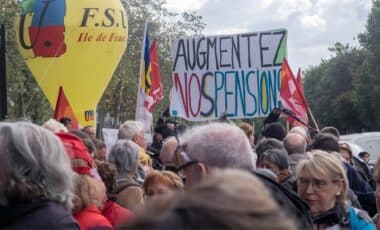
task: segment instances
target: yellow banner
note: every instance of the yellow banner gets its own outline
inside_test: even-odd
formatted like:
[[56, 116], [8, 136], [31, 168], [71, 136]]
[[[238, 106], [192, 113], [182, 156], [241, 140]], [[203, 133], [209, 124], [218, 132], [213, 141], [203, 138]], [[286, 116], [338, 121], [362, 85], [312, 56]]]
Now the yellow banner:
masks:
[[22, 2], [20, 14], [16, 23], [16, 31], [19, 49], [27, 64], [53, 108], [55, 108], [59, 87], [62, 86], [69, 102], [81, 126], [95, 125], [96, 106], [125, 50], [128, 36], [127, 17], [120, 0], [26, 0]]

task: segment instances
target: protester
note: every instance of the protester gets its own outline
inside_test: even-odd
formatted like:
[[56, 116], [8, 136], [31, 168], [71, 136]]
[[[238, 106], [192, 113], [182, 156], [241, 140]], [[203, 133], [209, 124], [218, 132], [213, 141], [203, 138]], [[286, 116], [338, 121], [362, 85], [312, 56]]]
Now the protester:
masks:
[[102, 141], [98, 139], [95, 142], [96, 149], [95, 158], [96, 159], [100, 161], [106, 161], [107, 153], [106, 144]]
[[311, 136], [308, 128], [307, 128], [303, 126], [296, 126], [292, 128], [289, 132], [289, 134], [294, 133], [296, 133], [302, 136], [306, 141], [307, 145], [310, 145], [311, 143]]
[[258, 158], [266, 151], [270, 149], [277, 149], [285, 151], [284, 147], [282, 142], [276, 139], [272, 138], [264, 138], [257, 143], [255, 147], [255, 151], [257, 155]]
[[280, 141], [284, 141], [283, 140], [286, 135], [286, 131], [282, 124], [279, 122], [273, 122], [268, 124], [267, 124], [262, 133], [263, 137], [268, 138], [274, 138]]
[[241, 128], [243, 130], [247, 137], [252, 147], [254, 147], [254, 140], [255, 142], [254, 131], [253, 126], [248, 123], [244, 122], [243, 122], [239, 124], [239, 128]]
[[143, 191], [140, 185], [135, 178], [136, 173], [139, 162], [139, 149], [137, 145], [133, 142], [129, 140], [118, 140], [112, 148], [110, 152], [109, 158], [109, 162], [115, 165], [117, 169], [117, 186], [116, 191], [117, 198], [116, 202], [120, 205], [129, 210], [133, 211], [137, 208], [142, 205], [143, 201]]
[[[234, 125], [226, 123], [210, 123], [210, 124], [199, 126], [192, 129], [185, 133], [183, 137], [183, 142], [180, 148], [176, 153], [176, 158], [179, 166], [178, 171], [186, 177], [185, 187], [191, 187], [199, 183], [208, 173], [212, 168], [233, 168], [245, 170], [254, 173], [256, 162], [256, 157], [244, 133], [241, 129]], [[284, 211], [288, 217], [297, 220], [298, 228], [307, 229], [311, 228], [311, 219], [309, 215], [307, 206], [296, 194], [289, 191], [267, 177], [256, 174], [271, 192], [272, 195]]]
[[72, 122], [71, 118], [67, 117], [62, 117], [59, 121], [60, 123], [64, 125], [67, 129], [69, 131], [71, 131], [73, 128]]
[[185, 193], [178, 193], [164, 202], [161, 200], [155, 200], [147, 206], [142, 214], [135, 223], [127, 227], [127, 229], [254, 229], [270, 230], [273, 229], [295, 229], [295, 224], [284, 216], [276, 202], [272, 199], [268, 190], [260, 180], [247, 172], [229, 169], [223, 170], [215, 170], [210, 170], [209, 175]]
[[[343, 165], [344, 166], [349, 183], [350, 189], [354, 192], [362, 207], [365, 210], [371, 215], [374, 215], [376, 212], [376, 207], [375, 203], [374, 192], [372, 188], [369, 183], [362, 179], [362, 178], [350, 164], [346, 162], [342, 161]], [[339, 143], [337, 137], [333, 135], [326, 133], [321, 133], [316, 135], [314, 141], [312, 145], [312, 149], [316, 149], [325, 151], [331, 153], [336, 152], [334, 153], [339, 153]]]
[[145, 179], [143, 186], [145, 196], [148, 197], [153, 197], [153, 196], [165, 194], [173, 192], [177, 190], [182, 190], [184, 186], [182, 180], [179, 176], [174, 173], [170, 171], [155, 171], [157, 170], [150, 172]]
[[88, 125], [86, 126], [81, 130], [88, 135], [93, 142], [95, 142], [96, 139], [95, 135], [96, 131], [95, 133], [95, 129], [92, 125]]
[[376, 179], [376, 188], [375, 195], [376, 201], [377, 213], [374, 217], [373, 219], [376, 225], [376, 228], [379, 229], [380, 229], [380, 220], [379, 215], [380, 217], [380, 159], [378, 159], [375, 166], [374, 171], [374, 175]]
[[73, 196], [72, 192], [73, 184], [73, 172], [71, 168], [69, 159], [60, 140], [52, 133], [45, 129], [29, 123], [18, 122], [16, 123], [0, 123], [0, 147], [2, 151], [0, 153], [0, 228], [13, 229], [79, 229], [79, 226], [71, 214], [72, 202]]
[[270, 149], [261, 154], [258, 160], [257, 164], [259, 168], [263, 168], [271, 170], [277, 177], [277, 181], [282, 185], [289, 190], [294, 190], [295, 180], [291, 178], [291, 173], [289, 170], [289, 166], [287, 157], [287, 153], [285, 151], [277, 149]]
[[[118, 139], [121, 140], [128, 140], [132, 141], [137, 144], [139, 150], [140, 164], [139, 164], [136, 172], [137, 180], [140, 184], [142, 184], [146, 175], [147, 168], [149, 167], [149, 160], [146, 158], [150, 158], [146, 151], [147, 143], [147, 139], [146, 141], [145, 134], [144, 126], [141, 122], [137, 121], [129, 120], [127, 121], [126, 121], [120, 126], [118, 134]], [[141, 162], [146, 162], [144, 166], [145, 166], [145, 170], [141, 164]]]
[[101, 212], [107, 199], [104, 186], [101, 182], [93, 178], [87, 174], [78, 174], [76, 178], [75, 189], [76, 199], [75, 199], [73, 211], [75, 219], [77, 220], [80, 225], [81, 229], [113, 229], [112, 225], [107, 219]]
[[359, 153], [358, 156], [364, 163], [368, 165], [369, 164], [369, 160], [370, 154], [367, 152], [363, 151]]
[[345, 143], [340, 143], [339, 146], [339, 153], [344, 160], [348, 163], [353, 166], [353, 162], [352, 158], [353, 158], [351, 149], [349, 145]]
[[48, 129], [46, 130], [50, 130], [50, 131], [55, 133], [56, 132], [68, 132], [68, 130], [63, 124], [59, 122], [54, 119], [50, 119], [42, 125], [42, 127]]
[[374, 225], [365, 211], [355, 209], [347, 205], [348, 182], [344, 168], [337, 157], [326, 152], [318, 150], [306, 154], [305, 159], [301, 160], [297, 168], [297, 173], [298, 194], [309, 204], [314, 223], [316, 229], [364, 229], [375, 229]]
[[164, 165], [166, 170], [171, 170], [169, 171], [177, 172], [177, 163], [175, 159], [175, 152], [177, 149], [178, 145], [177, 138], [173, 137], [170, 137], [165, 140], [164, 140], [160, 155], [160, 160], [163, 165]]
[[326, 127], [324, 127], [321, 131], [321, 133], [326, 134], [330, 134], [334, 136], [338, 139], [340, 138], [340, 133], [338, 129], [334, 127], [330, 126]]
[[116, 167], [112, 164], [105, 161], [100, 161], [96, 160], [95, 162], [100, 176], [106, 188], [107, 194], [107, 199], [102, 210], [102, 213], [112, 225], [114, 228], [125, 222], [129, 222], [133, 219], [133, 215], [131, 211], [119, 205], [115, 202], [117, 198], [116, 191], [116, 181], [117, 171]]

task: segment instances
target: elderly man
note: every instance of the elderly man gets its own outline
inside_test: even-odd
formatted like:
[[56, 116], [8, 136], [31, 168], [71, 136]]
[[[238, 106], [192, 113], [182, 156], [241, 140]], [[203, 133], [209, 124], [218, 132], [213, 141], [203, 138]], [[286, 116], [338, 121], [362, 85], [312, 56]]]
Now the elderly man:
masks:
[[[254, 153], [244, 132], [235, 125], [224, 123], [212, 123], [210, 124], [197, 127], [187, 132], [183, 137], [182, 151], [177, 151], [176, 156], [179, 173], [186, 177], [186, 186], [190, 187], [194, 184], [199, 183], [209, 172], [212, 168], [233, 168], [245, 170], [252, 172], [255, 170], [256, 161], [257, 157]], [[263, 176], [257, 175], [261, 180], [271, 191], [272, 196], [289, 216], [297, 220], [301, 229], [312, 229], [311, 219], [306, 204], [294, 193], [287, 190], [270, 179]]]

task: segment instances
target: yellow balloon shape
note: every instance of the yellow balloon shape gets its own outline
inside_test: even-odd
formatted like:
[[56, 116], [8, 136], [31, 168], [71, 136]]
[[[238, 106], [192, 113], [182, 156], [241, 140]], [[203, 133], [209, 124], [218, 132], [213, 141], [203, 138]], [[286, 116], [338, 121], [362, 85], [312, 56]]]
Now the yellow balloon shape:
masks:
[[94, 125], [95, 121], [94, 117], [97, 105], [116, 67], [120, 60], [127, 45], [128, 32], [126, 15], [120, 0], [24, 0], [21, 5], [21, 10], [16, 22], [16, 31], [19, 49], [27, 64], [54, 109], [55, 107], [60, 86], [62, 86], [76, 117], [81, 125]]

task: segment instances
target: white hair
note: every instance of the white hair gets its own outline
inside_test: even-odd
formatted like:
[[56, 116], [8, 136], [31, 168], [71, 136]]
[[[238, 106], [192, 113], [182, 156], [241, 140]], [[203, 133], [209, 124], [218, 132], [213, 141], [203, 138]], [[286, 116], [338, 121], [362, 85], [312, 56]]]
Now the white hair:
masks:
[[142, 132], [144, 132], [144, 126], [142, 122], [131, 120], [127, 120], [129, 121], [126, 121], [120, 126], [118, 134], [118, 139], [134, 140], [133, 139], [133, 137], [138, 134]]
[[67, 209], [71, 209], [73, 196], [72, 191], [74, 174], [71, 168], [69, 159], [60, 140], [51, 132], [43, 128], [30, 123], [20, 122], [15, 123], [0, 123], [0, 160], [0, 200], [6, 204], [19, 201], [29, 201], [33, 199], [41, 197], [48, 200], [56, 201], [64, 205]]
[[44, 128], [53, 132], [68, 132], [67, 128], [61, 123], [54, 119], [49, 119], [49, 120], [45, 122], [42, 126]]
[[210, 124], [199, 126], [187, 131], [183, 137], [186, 152], [192, 159], [205, 163], [210, 166], [220, 168], [230, 168], [245, 169], [251, 171], [255, 170], [257, 156], [253, 151], [245, 133], [238, 127], [232, 124], [224, 123], [210, 123]]

